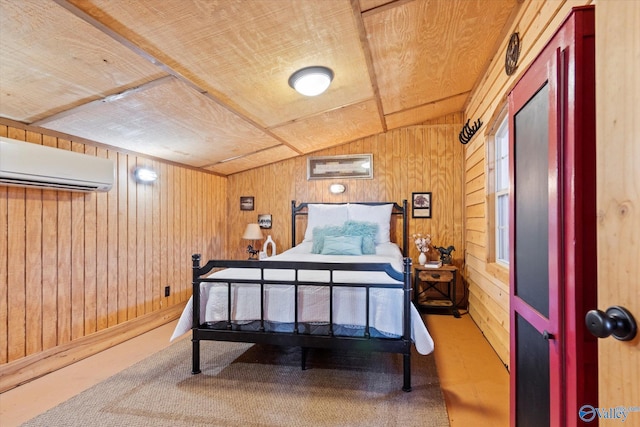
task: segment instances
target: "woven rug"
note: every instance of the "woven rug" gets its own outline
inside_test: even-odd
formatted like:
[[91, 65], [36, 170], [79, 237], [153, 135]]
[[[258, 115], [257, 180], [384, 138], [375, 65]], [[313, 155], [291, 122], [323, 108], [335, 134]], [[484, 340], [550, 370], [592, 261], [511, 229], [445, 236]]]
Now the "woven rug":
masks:
[[306, 370], [300, 370], [301, 351], [297, 348], [218, 342], [201, 342], [201, 374], [191, 375], [191, 341], [183, 339], [129, 368], [27, 422], [23, 426], [71, 427], [134, 426], [243, 426], [314, 426], [449, 426], [447, 411], [439, 384], [433, 355], [412, 355], [412, 392], [402, 392], [402, 357], [395, 354], [329, 350], [309, 350]]

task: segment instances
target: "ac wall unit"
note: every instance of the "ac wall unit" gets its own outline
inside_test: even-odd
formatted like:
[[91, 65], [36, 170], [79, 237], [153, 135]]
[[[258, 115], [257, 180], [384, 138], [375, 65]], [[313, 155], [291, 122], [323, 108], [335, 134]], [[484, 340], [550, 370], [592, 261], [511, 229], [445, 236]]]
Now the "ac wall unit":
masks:
[[0, 137], [0, 185], [86, 192], [97, 191], [106, 192], [112, 188], [114, 180], [114, 164], [112, 160], [56, 148]]

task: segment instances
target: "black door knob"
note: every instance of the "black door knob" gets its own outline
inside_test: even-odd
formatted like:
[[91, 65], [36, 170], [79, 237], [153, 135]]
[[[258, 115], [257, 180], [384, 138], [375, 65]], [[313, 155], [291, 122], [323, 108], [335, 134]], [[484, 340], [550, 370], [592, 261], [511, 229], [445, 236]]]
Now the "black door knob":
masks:
[[599, 338], [605, 338], [611, 336], [622, 341], [627, 341], [631, 340], [635, 337], [637, 330], [637, 326], [634, 318], [624, 307], [614, 306], [609, 308], [604, 312], [600, 310], [591, 310], [586, 314], [585, 321], [587, 328], [591, 334]]

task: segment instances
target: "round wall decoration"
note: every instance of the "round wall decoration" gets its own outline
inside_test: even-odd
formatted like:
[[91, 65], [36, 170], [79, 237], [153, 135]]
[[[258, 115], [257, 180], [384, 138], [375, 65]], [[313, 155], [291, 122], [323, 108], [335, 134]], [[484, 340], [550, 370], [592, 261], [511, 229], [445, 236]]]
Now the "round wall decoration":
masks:
[[520, 44], [519, 33], [515, 32], [511, 35], [506, 52], [505, 61], [505, 70], [506, 74], [510, 76], [514, 73], [517, 68], [517, 63], [519, 58], [520, 50]]

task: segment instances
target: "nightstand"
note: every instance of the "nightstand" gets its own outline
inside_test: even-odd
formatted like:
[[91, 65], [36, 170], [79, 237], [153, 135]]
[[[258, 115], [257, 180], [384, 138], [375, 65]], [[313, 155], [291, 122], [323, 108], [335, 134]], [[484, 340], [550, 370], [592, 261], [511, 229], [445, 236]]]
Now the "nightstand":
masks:
[[455, 318], [460, 317], [456, 302], [456, 293], [457, 267], [450, 265], [444, 265], [438, 268], [430, 268], [420, 265], [414, 266], [413, 301], [416, 306], [429, 312], [439, 312], [447, 308]]

